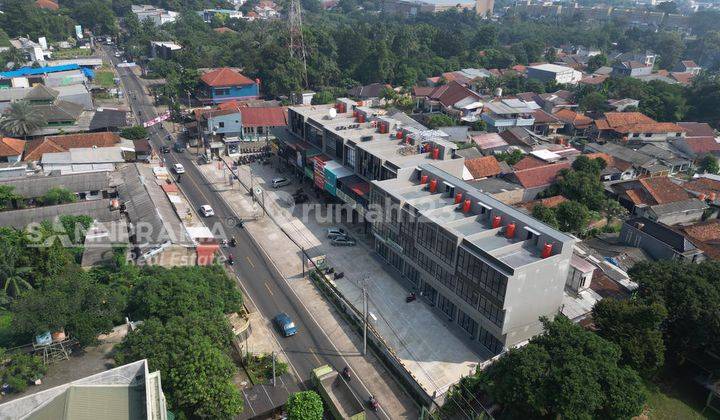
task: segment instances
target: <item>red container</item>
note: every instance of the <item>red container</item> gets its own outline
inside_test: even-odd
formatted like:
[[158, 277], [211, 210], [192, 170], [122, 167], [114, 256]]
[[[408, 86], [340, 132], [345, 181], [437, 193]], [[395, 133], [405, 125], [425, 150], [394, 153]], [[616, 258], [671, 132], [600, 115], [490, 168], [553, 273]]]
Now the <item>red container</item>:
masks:
[[498, 228], [501, 226], [502, 222], [502, 220], [500, 216], [495, 216], [493, 219], [492, 224], [492, 228]]
[[431, 193], [435, 193], [437, 189], [437, 185], [438, 181], [435, 179], [433, 179], [430, 183], [429, 189]]
[[506, 230], [506, 237], [509, 239], [513, 238], [515, 234], [516, 226], [514, 223], [511, 223], [507, 225]]
[[432, 155], [435, 160], [439, 159], [440, 153], [440, 149], [436, 147], [436, 148], [433, 149]]
[[469, 213], [471, 209], [471, 200], [467, 199], [466, 199], [463, 204], [463, 212], [465, 213]]
[[403, 137], [403, 132], [401, 131], [397, 131], [396, 134], [396, 138], [398, 139], [402, 139]]
[[454, 202], [455, 204], [459, 204], [462, 200], [462, 193], [457, 193], [455, 196]]
[[552, 244], [546, 243], [543, 248], [541, 255], [542, 258], [547, 258], [552, 255], [553, 246]]
[[420, 181], [421, 184], [426, 184], [428, 181], [428, 175], [422, 175]]

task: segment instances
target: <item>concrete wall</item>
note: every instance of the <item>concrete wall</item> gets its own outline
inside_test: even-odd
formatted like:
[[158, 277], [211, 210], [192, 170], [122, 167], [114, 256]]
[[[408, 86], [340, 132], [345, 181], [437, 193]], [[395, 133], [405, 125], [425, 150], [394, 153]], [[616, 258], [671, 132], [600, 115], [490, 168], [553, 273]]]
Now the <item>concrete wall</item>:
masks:
[[257, 84], [254, 83], [249, 85], [226, 87], [222, 87], [212, 88], [211, 94], [214, 103], [219, 103], [235, 99], [248, 98], [257, 98], [259, 95], [259, 88]]

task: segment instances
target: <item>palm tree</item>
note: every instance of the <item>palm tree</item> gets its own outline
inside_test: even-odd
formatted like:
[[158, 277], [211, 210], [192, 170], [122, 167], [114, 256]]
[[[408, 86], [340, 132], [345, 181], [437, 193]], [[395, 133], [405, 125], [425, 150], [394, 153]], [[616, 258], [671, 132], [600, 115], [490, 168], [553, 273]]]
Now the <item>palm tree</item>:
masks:
[[13, 298], [17, 297], [22, 291], [32, 289], [32, 284], [22, 277], [32, 272], [33, 268], [31, 267], [15, 267], [12, 271], [0, 273], [0, 280], [3, 286], [3, 290], [6, 295]]
[[32, 132], [46, 125], [46, 122], [42, 115], [35, 110], [29, 102], [25, 101], [18, 101], [10, 104], [10, 106], [0, 118], [0, 130], [10, 135], [27, 137]]

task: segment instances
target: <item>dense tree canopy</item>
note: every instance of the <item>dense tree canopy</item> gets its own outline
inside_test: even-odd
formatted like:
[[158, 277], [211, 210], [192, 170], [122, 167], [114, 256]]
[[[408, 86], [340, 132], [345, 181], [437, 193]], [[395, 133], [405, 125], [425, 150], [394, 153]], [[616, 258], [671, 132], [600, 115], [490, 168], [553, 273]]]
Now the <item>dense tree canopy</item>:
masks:
[[323, 417], [323, 403], [321, 397], [314, 391], [302, 391], [291, 394], [285, 406], [289, 420], [321, 420]]

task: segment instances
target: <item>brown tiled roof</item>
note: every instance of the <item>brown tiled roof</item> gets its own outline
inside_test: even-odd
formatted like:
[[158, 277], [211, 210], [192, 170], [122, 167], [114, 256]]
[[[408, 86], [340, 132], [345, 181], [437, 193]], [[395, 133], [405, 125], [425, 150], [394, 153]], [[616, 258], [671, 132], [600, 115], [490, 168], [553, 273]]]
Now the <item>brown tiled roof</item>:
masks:
[[561, 121], [555, 116], [541, 109], [539, 109], [532, 112], [536, 124], [546, 124], [557, 123]]
[[0, 156], [5, 157], [15, 156], [22, 155], [26, 142], [22, 140], [9, 137], [3, 137], [0, 141]]
[[608, 112], [604, 114], [605, 120], [610, 128], [613, 129], [619, 127], [637, 124], [656, 123], [656, 121], [649, 117], [639, 112]]
[[670, 72], [670, 77], [675, 80], [679, 83], [683, 85], [689, 85], [695, 75], [693, 73], [679, 72]]
[[646, 192], [655, 200], [657, 204], [663, 204], [686, 200], [691, 196], [680, 186], [676, 184], [668, 177], [654, 177], [652, 178], [644, 178], [640, 179], [640, 182]]
[[501, 169], [498, 162], [494, 156], [485, 156], [477, 158], [466, 159], [464, 164], [475, 180], [476, 179], [495, 176], [501, 173]]
[[590, 76], [583, 77], [579, 82], [580, 84], [593, 85], [597, 85], [601, 84], [607, 80], [608, 76], [606, 75], [588, 75]]
[[428, 96], [430, 99], [439, 101], [444, 106], [448, 107], [453, 105], [466, 97], [472, 97], [479, 101], [480, 96], [466, 87], [456, 82], [452, 81], [444, 85], [440, 86], [434, 89]]
[[243, 127], [278, 127], [287, 125], [287, 107], [240, 107], [239, 109], [242, 119], [241, 119]]
[[434, 87], [417, 86], [413, 86], [413, 96], [420, 97], [425, 97], [430, 95], [435, 89]]
[[60, 5], [56, 2], [51, 0], [36, 0], [35, 3], [34, 3], [36, 7], [44, 9], [53, 10], [58, 10]]
[[564, 202], [569, 200], [567, 198], [561, 195], [553, 196], [537, 200], [530, 201], [526, 203], [521, 204], [520, 206], [526, 209], [531, 213], [535, 206], [540, 205], [545, 206], [543, 207], [553, 208]]
[[711, 259], [720, 259], [720, 220], [714, 219], [709, 221], [693, 225], [680, 228], [690, 239], [693, 243], [705, 253]]
[[642, 190], [638, 189], [631, 189], [624, 192], [628, 197], [635, 205], [644, 204], [651, 204], [649, 205], [656, 204], [649, 200], [648, 200]]
[[559, 162], [561, 163], [550, 164], [514, 172], [514, 175], [520, 184], [525, 188], [531, 188], [549, 185], [554, 181], [559, 171], [570, 167], [570, 162]]
[[683, 128], [686, 132], [686, 137], [714, 137], [715, 133], [714, 129], [707, 123], [695, 122], [678, 122], [677, 124]]
[[692, 60], [684, 60], [680, 62], [686, 67], [699, 67], [696, 62], [695, 62]]
[[221, 68], [218, 68], [203, 74], [200, 78], [206, 85], [213, 87], [247, 85], [255, 83], [254, 81], [232, 69], [225, 67]]
[[65, 135], [49, 136], [36, 140], [30, 142], [23, 160], [28, 161], [39, 161], [44, 153], [63, 152], [73, 148], [106, 147], [110, 147], [114, 146], [121, 140], [117, 134], [109, 132], [101, 132], [99, 133], [85, 133]]
[[682, 140], [694, 154], [703, 154], [716, 152], [720, 152], [720, 143], [717, 142], [714, 137], [690, 137]]
[[564, 108], [559, 110], [554, 114], [559, 120], [569, 124], [573, 125], [577, 128], [584, 128], [589, 126], [593, 121], [592, 119], [584, 115], [575, 112], [569, 109]]
[[684, 132], [685, 130], [677, 124], [665, 122], [656, 122], [652, 123], [642, 123], [625, 125], [625, 126], [616, 127], [615, 130], [620, 133], [667, 133]]
[[519, 170], [523, 170], [537, 167], [542, 166], [547, 163], [542, 160], [532, 156], [527, 156], [518, 161], [514, 166], [513, 164], [513, 169], [517, 171]]
[[224, 34], [225, 33], [233, 33], [237, 32], [227, 27], [219, 27], [214, 29], [215, 32], [218, 33]]
[[720, 190], [720, 181], [712, 179], [706, 178], [699, 178], [692, 181], [687, 182], [682, 185], [683, 188], [688, 191], [692, 191], [698, 193], [705, 193], [706, 195], [713, 192], [717, 194]]

